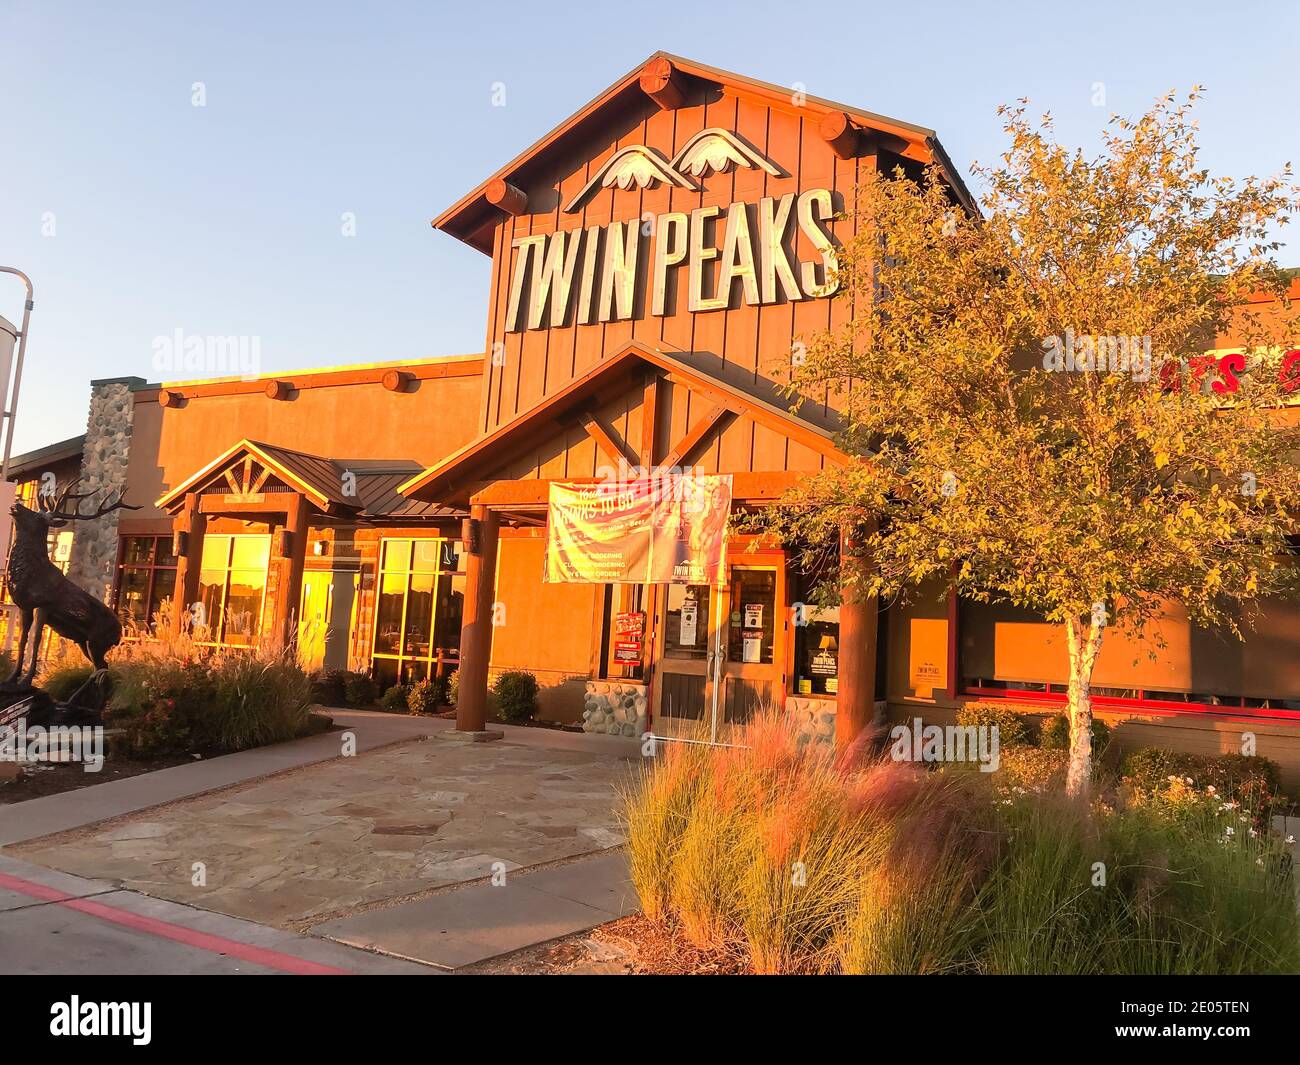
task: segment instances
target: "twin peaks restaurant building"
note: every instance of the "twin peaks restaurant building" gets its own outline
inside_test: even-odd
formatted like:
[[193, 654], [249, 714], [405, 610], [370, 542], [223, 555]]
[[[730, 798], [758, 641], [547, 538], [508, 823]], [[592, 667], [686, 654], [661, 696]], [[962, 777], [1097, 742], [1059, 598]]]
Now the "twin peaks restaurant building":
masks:
[[[489, 677], [506, 669], [529, 669], [542, 683], [542, 716], [599, 731], [670, 733], [701, 728], [720, 739], [762, 704], [783, 705], [812, 739], [849, 738], [877, 713], [943, 719], [970, 694], [1054, 704], [1064, 700], [1065, 658], [1062, 638], [1031, 617], [937, 600], [881, 611], [874, 602], [803, 611], [804, 579], [781, 549], [717, 534], [716, 516], [764, 506], [808, 474], [840, 461], [834, 409], [806, 402], [795, 415], [779, 392], [796, 346], [850, 313], [835, 291], [836, 248], [851, 234], [854, 185], [869, 172], [938, 164], [958, 205], [970, 198], [932, 131], [662, 54], [630, 73], [434, 220], [434, 227], [493, 260], [484, 355], [156, 385], [134, 378], [95, 382], [83, 472], [90, 484], [126, 483], [131, 498], [155, 506], [121, 515], [74, 549], [84, 581], [97, 580], [128, 617], [145, 624], [166, 597], [200, 605], [213, 644], [242, 645], [264, 636], [296, 640], [312, 665], [369, 669], [381, 685], [459, 672], [458, 728], [483, 731]], [[1124, 720], [1133, 740], [1214, 752], [1250, 722], [1261, 753], [1300, 769], [1300, 613], [1278, 604], [1261, 644], [1213, 643], [1170, 612], [1161, 659], [1135, 666], [1116, 640], [1102, 710]], [[646, 470], [668, 487], [669, 522], [648, 547], [658, 560], [594, 546], [584, 537], [637, 509]], [[706, 490], [681, 507], [674, 474], [687, 469]], [[561, 496], [572, 503], [563, 530], [548, 521], [548, 504]]]

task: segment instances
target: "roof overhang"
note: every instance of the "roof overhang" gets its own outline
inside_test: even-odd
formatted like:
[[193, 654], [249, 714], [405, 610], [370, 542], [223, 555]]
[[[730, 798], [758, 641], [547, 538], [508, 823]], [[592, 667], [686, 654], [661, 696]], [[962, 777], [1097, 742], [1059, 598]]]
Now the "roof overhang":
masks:
[[675, 355], [633, 341], [524, 413], [490, 433], [485, 434], [403, 484], [398, 491], [413, 498], [451, 503], [467, 503], [473, 489], [490, 479], [492, 472], [524, 445], [550, 433], [569, 414], [583, 410], [608, 392], [612, 383], [620, 379], [634, 380], [637, 371], [653, 370], [734, 414], [744, 416], [808, 447], [838, 465], [848, 458], [836, 445], [833, 433], [777, 406], [694, 369]]
[[775, 108], [795, 109], [817, 122], [835, 113], [846, 115], [857, 128], [879, 136], [887, 147], [903, 157], [938, 166], [955, 197], [972, 213], [979, 213], [973, 198], [931, 129], [818, 97], [804, 96], [799, 104], [792, 103], [790, 87], [765, 82], [660, 51], [627, 74], [431, 221], [433, 226], [490, 255], [493, 231], [503, 212], [489, 197], [489, 188], [526, 184], [529, 172], [538, 168], [541, 161], [555, 152], [563, 151], [596, 129], [612, 110], [644, 105], [649, 98], [647, 84], [656, 65], [668, 64], [675, 77], [734, 89]]
[[[303, 496], [322, 512], [333, 514], [354, 512], [360, 508], [341, 497], [339, 488], [330, 483], [329, 470], [334, 468], [331, 461], [244, 439], [234, 445], [156, 500], [154, 506], [170, 513], [178, 512], [189, 493], [200, 491], [244, 458], [253, 458], [286, 485]], [[312, 464], [320, 468], [315, 473], [311, 469]]]

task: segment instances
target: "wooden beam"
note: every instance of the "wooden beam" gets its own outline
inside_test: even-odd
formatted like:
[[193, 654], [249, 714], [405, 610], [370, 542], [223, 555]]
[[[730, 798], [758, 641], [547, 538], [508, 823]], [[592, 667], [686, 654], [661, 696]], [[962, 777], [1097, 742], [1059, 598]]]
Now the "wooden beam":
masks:
[[639, 454], [640, 465], [647, 469], [654, 465], [659, 389], [659, 374], [649, 374], [646, 381], [641, 414], [642, 420], [640, 449]]
[[485, 197], [489, 203], [511, 216], [519, 216], [527, 213], [528, 201], [527, 194], [521, 189], [499, 177], [491, 180], [485, 190]]
[[858, 151], [860, 140], [860, 131], [848, 114], [842, 111], [832, 111], [824, 116], [819, 126], [820, 135], [829, 145], [838, 158], [846, 160], [854, 157]]
[[643, 92], [663, 110], [674, 110], [682, 106], [687, 96], [687, 85], [686, 76], [664, 57], [659, 57], [650, 61], [643, 69], [639, 78], [639, 84]]
[[[593, 412], [585, 411], [580, 416], [580, 421], [587, 433], [595, 442], [600, 450], [614, 463], [629, 462], [629, 456], [621, 444], [617, 441]], [[632, 459], [630, 464], [635, 464], [635, 459]]]
[[670, 450], [660, 465], [669, 468], [679, 466], [702, 441], [724, 415], [730, 413], [725, 406], [719, 404], [714, 406], [692, 426], [686, 433]]
[[[511, 481], [479, 482], [469, 497], [471, 505], [481, 505], [500, 510], [545, 508], [548, 502], [550, 481], [543, 479], [524, 479]], [[740, 472], [731, 474], [733, 501], [743, 503], [761, 503], [773, 501], [808, 478], [809, 474], [803, 471], [780, 471], [776, 472]], [[565, 484], [589, 484], [600, 483], [600, 479], [592, 477], [563, 479]]]

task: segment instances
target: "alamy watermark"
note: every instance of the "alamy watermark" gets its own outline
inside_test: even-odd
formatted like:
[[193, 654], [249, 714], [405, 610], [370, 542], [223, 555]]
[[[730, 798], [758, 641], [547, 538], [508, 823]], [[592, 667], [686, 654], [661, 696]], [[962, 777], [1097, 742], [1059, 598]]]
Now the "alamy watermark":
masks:
[[1066, 329], [1064, 336], [1052, 335], [1042, 341], [1043, 350], [1042, 367], [1049, 372], [1129, 373], [1134, 381], [1145, 382], [1150, 380], [1152, 371], [1151, 338], [1147, 336], [1102, 336], [1084, 335], [1076, 337], [1073, 329]]
[[1000, 767], [1000, 750], [999, 731], [997, 725], [925, 725], [921, 718], [914, 718], [910, 724], [905, 723], [896, 725], [890, 730], [889, 756], [896, 761], [945, 763], [978, 762], [980, 772], [994, 772]]
[[188, 377], [237, 376], [247, 380], [257, 377], [261, 371], [261, 342], [259, 336], [245, 336], [189, 335], [178, 327], [169, 335], [157, 335], [152, 342], [153, 357], [152, 364], [154, 371], [164, 378]]
[[56, 762], [81, 762], [84, 772], [97, 773], [104, 767], [104, 726], [28, 726], [26, 718], [20, 718], [15, 724], [0, 726], [0, 761], [15, 761], [21, 763]]

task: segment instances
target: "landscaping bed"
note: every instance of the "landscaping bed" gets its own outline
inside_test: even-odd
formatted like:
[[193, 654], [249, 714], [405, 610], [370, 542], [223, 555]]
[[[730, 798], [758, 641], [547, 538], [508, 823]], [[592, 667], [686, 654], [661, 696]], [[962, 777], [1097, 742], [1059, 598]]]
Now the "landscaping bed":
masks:
[[86, 772], [82, 763], [41, 763], [26, 767], [16, 780], [0, 782], [0, 805], [16, 803], [139, 775], [192, 762], [195, 758], [188, 754], [172, 752], [142, 757], [106, 757], [99, 772]]
[[862, 741], [837, 756], [800, 746], [787, 718], [767, 713], [751, 723], [735, 749], [672, 744], [624, 798], [630, 868], [646, 918], [628, 925], [637, 971], [906, 974], [1211, 974], [1300, 972], [1300, 934], [1290, 842], [1270, 828], [1281, 801], [1272, 785], [1275, 769], [1260, 759], [1167, 760], [1153, 754], [1129, 758], [1122, 778], [1099, 767], [1091, 801], [1067, 798], [1059, 788], [1060, 752], [1027, 742], [1007, 748], [1026, 752], [989, 774], [954, 764], [924, 765], [895, 759]]

